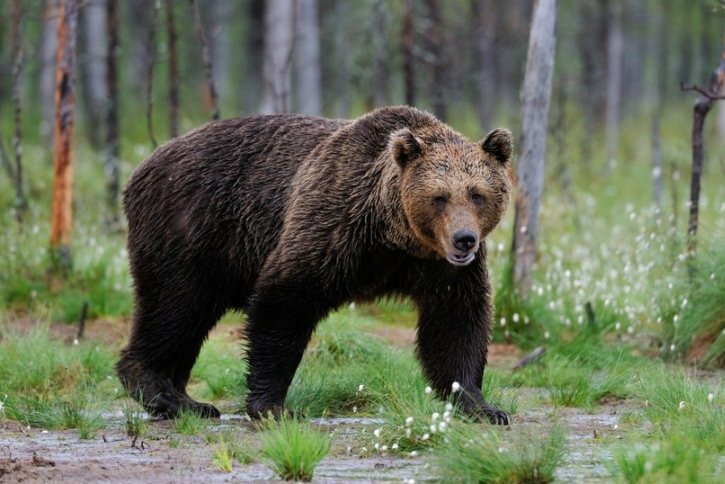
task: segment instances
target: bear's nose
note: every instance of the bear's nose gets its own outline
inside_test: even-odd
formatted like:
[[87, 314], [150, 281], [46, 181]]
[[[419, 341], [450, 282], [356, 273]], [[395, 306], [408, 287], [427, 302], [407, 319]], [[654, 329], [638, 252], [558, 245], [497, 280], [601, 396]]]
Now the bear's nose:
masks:
[[455, 248], [464, 251], [469, 251], [476, 245], [477, 239], [476, 235], [470, 230], [466, 229], [456, 231], [453, 235], [453, 240]]

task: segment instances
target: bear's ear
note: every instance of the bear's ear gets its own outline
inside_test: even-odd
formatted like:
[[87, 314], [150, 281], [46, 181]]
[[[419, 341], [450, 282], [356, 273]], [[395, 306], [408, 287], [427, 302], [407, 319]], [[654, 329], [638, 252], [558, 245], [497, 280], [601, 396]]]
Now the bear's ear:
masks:
[[391, 133], [389, 145], [393, 157], [400, 167], [403, 168], [410, 162], [422, 155], [423, 151], [423, 144], [407, 127]]
[[513, 150], [513, 140], [511, 132], [508, 129], [498, 128], [490, 132], [480, 144], [484, 152], [490, 155], [501, 164], [505, 164], [511, 161]]

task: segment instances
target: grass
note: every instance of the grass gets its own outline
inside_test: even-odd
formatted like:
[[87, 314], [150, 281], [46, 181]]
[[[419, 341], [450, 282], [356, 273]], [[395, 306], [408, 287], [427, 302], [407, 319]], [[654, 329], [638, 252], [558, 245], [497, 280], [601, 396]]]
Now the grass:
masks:
[[440, 479], [445, 482], [528, 483], [547, 483], [553, 481], [555, 469], [559, 464], [563, 455], [564, 433], [558, 426], [550, 431], [547, 436], [520, 435], [518, 440], [513, 441], [496, 428], [490, 428], [483, 431], [475, 426], [455, 426], [447, 435], [447, 441], [434, 450], [435, 464]]
[[118, 384], [112, 377], [113, 357], [108, 349], [92, 344], [67, 345], [50, 336], [47, 326], [38, 323], [25, 332], [0, 329], [0, 395], [4, 396], [4, 417], [29, 425], [52, 429], [77, 428], [81, 438], [91, 438], [103, 425], [98, 410], [118, 395]]
[[199, 416], [195, 413], [191, 411], [182, 411], [174, 420], [174, 427], [177, 433], [188, 436], [198, 435], [204, 432], [209, 426], [209, 420]]
[[267, 429], [261, 434], [261, 453], [265, 464], [269, 467], [283, 480], [310, 481], [313, 477], [315, 468], [328, 452], [330, 447], [330, 440], [329, 436], [313, 429], [309, 423], [284, 418], [279, 421], [267, 421]]
[[615, 454], [614, 471], [627, 483], [670, 483], [674, 484], [686, 482], [695, 484], [700, 483], [712, 483], [721, 482], [717, 477], [718, 456], [706, 453], [687, 439], [677, 438], [673, 440], [646, 446], [638, 443], [627, 449], [622, 448]]
[[143, 438], [146, 434], [148, 430], [148, 425], [143, 415], [144, 413], [141, 406], [138, 405], [134, 402], [127, 402], [123, 409], [125, 430], [127, 435], [135, 441], [140, 438]]

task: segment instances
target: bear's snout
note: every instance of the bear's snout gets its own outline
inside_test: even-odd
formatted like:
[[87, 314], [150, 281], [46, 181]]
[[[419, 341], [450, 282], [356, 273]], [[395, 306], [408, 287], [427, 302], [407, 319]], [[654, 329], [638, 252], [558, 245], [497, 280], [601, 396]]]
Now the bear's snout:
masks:
[[456, 231], [453, 235], [453, 244], [455, 248], [463, 252], [469, 253], [476, 245], [477, 243], [477, 237], [470, 229], [466, 229]]

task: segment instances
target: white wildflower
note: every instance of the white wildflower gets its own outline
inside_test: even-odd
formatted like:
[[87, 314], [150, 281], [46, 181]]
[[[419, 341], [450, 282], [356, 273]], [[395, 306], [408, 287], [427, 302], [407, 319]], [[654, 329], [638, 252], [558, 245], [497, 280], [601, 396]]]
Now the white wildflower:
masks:
[[383, 430], [379, 428], [374, 430], [374, 434], [376, 438], [379, 438], [381, 434], [381, 430]]
[[426, 394], [431, 394], [432, 392], [432, 388], [429, 386], [425, 387], [425, 390], [424, 390]]
[[416, 451], [412, 451], [408, 454], [412, 457], [416, 457], [418, 456], [418, 452]]
[[398, 450], [399, 446], [398, 443], [394, 443], [393, 445], [392, 443], [391, 449], [394, 450]]
[[453, 404], [449, 402], [447, 402], [445, 406], [445, 410], [448, 412], [454, 411], [453, 410]]
[[[714, 399], [714, 395], [713, 393], [709, 393], [707, 397], [708, 402], [712, 402]], [[2, 410], [2, 402], [0, 402], [0, 410]]]
[[440, 417], [440, 414], [438, 412], [434, 412], [431, 416], [431, 420], [432, 422], [436, 422]]
[[461, 386], [459, 382], [455, 381], [452, 384], [452, 392], [455, 393], [459, 392], [461, 390]]
[[421, 438], [422, 441], [426, 441], [430, 438], [430, 434], [429, 433], [425, 433]]
[[413, 423], [414, 419], [412, 416], [410, 416], [406, 418], [405, 422], [406, 426], [410, 426]]
[[679, 410], [681, 410], [685, 408], [686, 404], [686, 402], [682, 401], [680, 401], [678, 407]]

